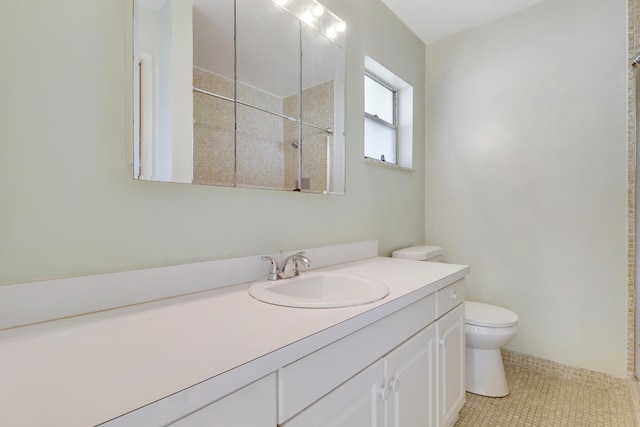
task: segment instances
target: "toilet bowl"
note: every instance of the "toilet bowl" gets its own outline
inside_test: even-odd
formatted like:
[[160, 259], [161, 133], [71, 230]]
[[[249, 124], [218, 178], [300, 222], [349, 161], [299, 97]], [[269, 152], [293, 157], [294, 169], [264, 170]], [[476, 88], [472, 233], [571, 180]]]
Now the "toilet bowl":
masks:
[[467, 391], [475, 394], [492, 397], [502, 397], [509, 394], [504, 368], [500, 351], [502, 347], [512, 340], [517, 331], [518, 316], [510, 310], [487, 304], [465, 300], [466, 377], [466, 387]]
[[[492, 397], [502, 397], [509, 394], [500, 349], [513, 339], [517, 331], [518, 316], [511, 311], [504, 308], [477, 302], [465, 301], [466, 380], [466, 390], [475, 394]], [[442, 262], [443, 252], [442, 247], [422, 245], [392, 251], [392, 257], [422, 261]]]

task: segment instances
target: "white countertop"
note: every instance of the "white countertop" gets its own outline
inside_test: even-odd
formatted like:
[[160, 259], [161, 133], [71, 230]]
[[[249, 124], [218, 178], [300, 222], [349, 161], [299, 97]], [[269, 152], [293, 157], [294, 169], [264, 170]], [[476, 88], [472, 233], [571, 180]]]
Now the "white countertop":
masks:
[[209, 387], [209, 396], [222, 396], [291, 362], [398, 310], [465, 276], [470, 270], [465, 266], [376, 257], [320, 270], [334, 270], [376, 279], [387, 284], [391, 293], [383, 300], [361, 306], [327, 309], [304, 309], [275, 306], [254, 300], [247, 292], [249, 283], [188, 296], [7, 330], [0, 332], [0, 426], [88, 426], [102, 423], [198, 384]]

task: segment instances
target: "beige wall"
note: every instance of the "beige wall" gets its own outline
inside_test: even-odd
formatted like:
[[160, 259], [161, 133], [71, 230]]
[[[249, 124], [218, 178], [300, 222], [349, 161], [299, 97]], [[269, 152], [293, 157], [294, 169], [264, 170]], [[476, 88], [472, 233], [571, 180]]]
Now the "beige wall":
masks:
[[[132, 139], [131, 53], [130, 0], [13, 0], [0, 2], [0, 49], [3, 65], [0, 83], [0, 283], [5, 284], [47, 278], [140, 268], [371, 239], [378, 239], [383, 255], [400, 246], [423, 242], [424, 232], [424, 122], [415, 120], [414, 174], [368, 165], [363, 162], [363, 61], [366, 53], [414, 86], [418, 94], [424, 92], [424, 45], [377, 0], [325, 1], [325, 5], [347, 21], [349, 34], [347, 42], [346, 197], [286, 192], [133, 181], [129, 162]], [[417, 99], [414, 108], [416, 117], [424, 117], [424, 99]]]
[[445, 247], [446, 260], [473, 266], [468, 282], [468, 298], [505, 306], [520, 315], [519, 333], [508, 348], [566, 364], [622, 376], [626, 375], [627, 337], [627, 119], [626, 2], [622, 0], [561, 0], [544, 2], [500, 20], [427, 46], [428, 147], [427, 152], [427, 241]]

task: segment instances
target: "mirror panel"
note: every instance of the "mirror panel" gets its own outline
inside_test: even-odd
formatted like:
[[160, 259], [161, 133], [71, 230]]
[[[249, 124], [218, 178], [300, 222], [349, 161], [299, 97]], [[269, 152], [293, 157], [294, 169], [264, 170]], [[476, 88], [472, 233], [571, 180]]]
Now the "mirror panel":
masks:
[[193, 68], [198, 68], [228, 79], [231, 84], [231, 91], [223, 94], [233, 99], [233, 82], [235, 78], [234, 27], [234, 19], [235, 9], [234, 0], [193, 0], [192, 12], [193, 16]]
[[236, 52], [238, 89], [237, 100], [281, 115], [283, 110], [282, 102], [285, 98], [298, 94], [300, 87], [300, 21], [268, 0], [242, 0], [237, 3]]
[[[340, 194], [344, 194], [344, 49], [334, 42], [344, 38], [344, 32], [337, 34], [333, 29], [345, 24], [313, 0], [299, 0], [280, 7], [281, 1], [257, 0], [134, 0], [134, 118], [135, 124], [134, 175], [135, 179]], [[321, 10], [321, 14], [311, 17], [309, 10]]]
[[193, 130], [193, 184], [235, 186], [236, 164], [235, 159], [235, 83], [234, 23], [235, 9], [234, 0], [219, 0], [213, 1], [193, 0], [193, 88], [193, 107], [194, 111]]
[[193, 176], [193, 154], [192, 133], [193, 121], [192, 70], [193, 59], [192, 30], [192, 8], [189, 2], [170, 0], [139, 0], [134, 3], [134, 104], [134, 174], [138, 179], [191, 183]]
[[336, 106], [344, 105], [345, 80], [345, 58], [343, 49], [310, 27], [303, 25], [301, 42], [302, 54], [302, 122], [333, 130], [336, 111]]

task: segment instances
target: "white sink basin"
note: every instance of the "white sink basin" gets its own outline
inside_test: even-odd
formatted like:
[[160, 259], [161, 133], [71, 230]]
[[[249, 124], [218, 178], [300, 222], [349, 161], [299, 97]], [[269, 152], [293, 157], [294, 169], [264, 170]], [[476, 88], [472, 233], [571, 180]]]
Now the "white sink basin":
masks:
[[264, 281], [253, 284], [249, 289], [249, 294], [256, 299], [267, 303], [284, 306], [307, 308], [330, 308], [352, 306], [365, 304], [380, 300], [388, 295], [389, 291], [386, 285], [381, 282], [357, 276], [336, 273], [322, 272], [305, 272], [300, 276], [288, 279], [282, 279], [275, 281]]

